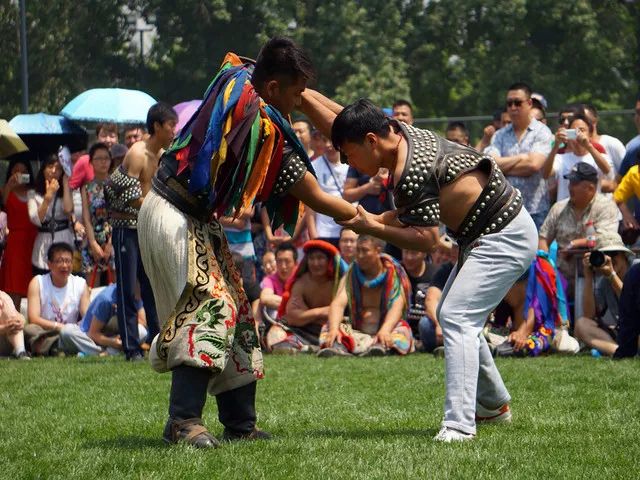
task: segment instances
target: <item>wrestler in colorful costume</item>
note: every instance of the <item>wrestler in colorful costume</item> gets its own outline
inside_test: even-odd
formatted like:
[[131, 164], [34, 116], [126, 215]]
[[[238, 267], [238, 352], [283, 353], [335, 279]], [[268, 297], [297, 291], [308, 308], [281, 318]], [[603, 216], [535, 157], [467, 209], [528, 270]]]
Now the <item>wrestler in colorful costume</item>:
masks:
[[152, 284], [162, 328], [152, 345], [150, 355], [153, 368], [159, 372], [173, 371], [168, 419], [163, 438], [170, 443], [182, 441], [201, 447], [215, 447], [219, 442], [205, 429], [201, 419], [207, 392], [216, 396], [220, 421], [225, 427], [223, 438], [232, 440], [269, 437], [256, 428], [255, 400], [256, 380], [263, 377], [263, 362], [251, 309], [217, 216], [240, 214], [258, 201], [266, 206], [275, 227], [283, 224], [291, 233], [298, 218], [299, 201], [287, 192], [297, 188], [297, 197], [341, 219], [355, 214], [355, 209], [345, 202], [306, 196], [306, 192], [319, 190], [306, 154], [283, 114], [289, 114], [299, 101], [300, 94], [313, 72], [307, 55], [289, 39], [275, 37], [263, 47], [254, 66], [231, 53], [226, 56], [220, 70], [208, 88], [201, 105], [163, 156], [151, 190], [140, 211], [138, 229], [143, 260]]
[[[280, 306], [277, 315], [278, 321], [268, 327], [265, 343], [269, 350], [280, 352], [312, 352], [318, 349], [320, 332], [327, 319], [329, 305], [336, 293], [341, 279], [347, 271], [348, 266], [341, 257], [337, 248], [331, 244], [322, 240], [309, 240], [303, 246], [304, 256], [286, 283]], [[315, 257], [311, 258], [318, 251], [326, 260], [326, 268], [322, 273], [316, 272]]]
[[[345, 285], [350, 315], [348, 323], [344, 322], [340, 324], [337, 342], [348, 353], [354, 355], [379, 355], [392, 352], [403, 356], [415, 350], [414, 341], [410, 325], [404, 320], [410, 303], [411, 287], [408, 277], [403, 267], [393, 257], [380, 252], [380, 260], [382, 264], [382, 271], [374, 279], [367, 279], [358, 265], [357, 260], [350, 266], [345, 279]], [[398, 299], [402, 302], [402, 313], [399, 321], [392, 327], [391, 334], [392, 346], [387, 348], [376, 341], [376, 334], [384, 322], [390, 309]], [[365, 289], [375, 289], [380, 287], [379, 320], [375, 326], [366, 326], [363, 320], [363, 298]], [[320, 341], [321, 345], [325, 344], [330, 325], [325, 325], [321, 334]]]

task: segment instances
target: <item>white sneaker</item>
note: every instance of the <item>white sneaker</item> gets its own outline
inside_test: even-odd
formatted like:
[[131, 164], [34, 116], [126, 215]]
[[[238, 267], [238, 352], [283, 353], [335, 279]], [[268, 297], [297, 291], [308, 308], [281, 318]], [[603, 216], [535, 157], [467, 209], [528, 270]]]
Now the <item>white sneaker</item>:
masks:
[[474, 439], [475, 435], [471, 434], [467, 434], [457, 430], [444, 426], [443, 426], [437, 435], [432, 440], [447, 443], [468, 441]]
[[500, 407], [494, 410], [486, 408], [479, 403], [476, 403], [476, 422], [489, 423], [510, 423], [512, 420], [512, 416], [509, 404], [507, 403]]
[[570, 336], [566, 328], [562, 326], [556, 333], [553, 339], [552, 343], [552, 347], [557, 353], [576, 354], [579, 352], [580, 348], [578, 341], [574, 337]]

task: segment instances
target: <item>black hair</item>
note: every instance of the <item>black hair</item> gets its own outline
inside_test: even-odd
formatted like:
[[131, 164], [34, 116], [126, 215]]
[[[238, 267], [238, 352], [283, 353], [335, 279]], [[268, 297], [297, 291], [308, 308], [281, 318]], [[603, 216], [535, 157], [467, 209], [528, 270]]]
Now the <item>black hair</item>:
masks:
[[298, 257], [298, 253], [296, 247], [290, 242], [283, 242], [276, 248], [275, 253], [276, 259], [279, 252], [287, 251], [291, 251], [293, 254], [294, 261], [297, 261]]
[[272, 38], [263, 46], [258, 55], [252, 77], [252, 82], [254, 86], [258, 87], [279, 76], [286, 84], [293, 84], [301, 78], [306, 80], [310, 80], [314, 78], [314, 71], [312, 63], [307, 53], [292, 40], [289, 38], [281, 36], [277, 36]]
[[54, 259], [54, 255], [59, 252], [68, 252], [73, 256], [74, 249], [68, 243], [64, 242], [56, 242], [51, 244], [47, 251], [47, 258], [51, 263]]
[[495, 110], [492, 116], [493, 121], [501, 121], [502, 115], [502, 114], [507, 112], [507, 108], [504, 106], [501, 107]]
[[371, 242], [382, 250], [384, 250], [386, 246], [386, 242], [383, 240], [377, 237], [367, 234], [360, 234], [357, 240], [357, 244], [361, 244], [367, 241]]
[[301, 118], [293, 120], [293, 123], [305, 123], [308, 127], [310, 135], [313, 129], [314, 128], [312, 124], [308, 119], [304, 118]]
[[392, 105], [392, 109], [394, 109], [399, 106], [407, 106], [413, 114], [413, 109], [412, 105], [408, 100], [404, 99], [398, 99], [394, 101]]
[[[347, 227], [343, 227], [340, 229], [339, 238], [340, 239], [342, 238], [342, 234], [346, 231], [351, 231], [355, 233], [351, 228]], [[356, 235], [358, 235], [357, 232]]]
[[159, 102], [150, 107], [147, 114], [146, 126], [148, 132], [152, 135], [155, 133], [154, 124], [156, 122], [160, 123], [161, 125], [168, 121], [178, 121], [178, 116], [172, 106], [163, 102]]
[[126, 132], [139, 129], [142, 130], [144, 130], [144, 126], [140, 124], [127, 124], [123, 129], [123, 131], [126, 135]]
[[593, 125], [592, 121], [588, 118], [588, 116], [583, 113], [576, 113], [571, 116], [569, 120], [569, 125], [570, 125], [576, 120], [581, 120], [583, 121], [587, 124], [590, 134], [593, 130]]
[[447, 132], [455, 130], [459, 130], [462, 131], [465, 136], [469, 137], [469, 132], [464, 122], [460, 121], [452, 121], [447, 125], [446, 132]]
[[507, 91], [520, 90], [524, 91], [526, 95], [527, 99], [531, 98], [532, 91], [531, 87], [527, 84], [523, 82], [517, 82], [512, 84], [508, 87]]
[[32, 187], [34, 183], [34, 177], [32, 168], [31, 164], [28, 160], [21, 158], [16, 158], [11, 160], [8, 166], [5, 181], [5, 185], [11, 176], [11, 172], [16, 165], [21, 164], [25, 166], [29, 175], [30, 179], [28, 186]]
[[596, 119], [600, 118], [599, 117], [599, 113], [596, 107], [591, 103], [585, 103], [584, 105], [584, 109], [590, 111], [593, 116]]
[[109, 156], [110, 161], [110, 165], [109, 170], [110, 171], [113, 164], [113, 157], [111, 153], [110, 149], [105, 143], [101, 142], [96, 142], [90, 147], [89, 151], [89, 155], [90, 161], [93, 161], [93, 158], [97, 150], [106, 150]]
[[563, 113], [570, 113], [572, 116], [577, 114], [584, 115], [584, 104], [580, 103], [571, 103], [566, 105], [558, 111], [559, 115]]
[[[44, 169], [50, 165], [56, 163], [60, 163], [57, 154], [50, 154], [45, 157], [41, 164], [35, 180], [35, 191], [41, 195], [44, 196], [46, 192], [46, 183], [44, 175]], [[62, 176], [63, 172], [61, 164], [60, 166], [60, 170], [62, 173], [59, 180], [60, 185], [58, 190], [56, 193], [57, 197], [61, 198], [63, 194]]]
[[385, 139], [389, 134], [390, 120], [383, 112], [380, 108], [367, 99], [362, 98], [344, 108], [335, 119], [332, 127], [331, 138], [334, 148], [338, 150], [346, 142], [362, 144], [367, 133], [373, 133]]

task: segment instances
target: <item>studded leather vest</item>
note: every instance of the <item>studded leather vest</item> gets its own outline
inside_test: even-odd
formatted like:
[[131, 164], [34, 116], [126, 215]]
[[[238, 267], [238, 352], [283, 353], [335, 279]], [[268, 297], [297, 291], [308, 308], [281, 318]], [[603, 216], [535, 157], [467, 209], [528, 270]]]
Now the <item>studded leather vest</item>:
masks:
[[427, 130], [419, 129], [397, 121], [408, 143], [407, 159], [402, 176], [394, 190], [394, 199], [396, 207], [405, 209], [398, 217], [400, 221], [408, 225], [427, 226], [438, 226], [440, 218], [439, 194], [442, 187], [451, 183], [464, 174], [479, 169], [487, 174], [489, 181], [461, 224], [457, 232], [450, 232], [458, 241], [461, 253], [476, 239], [485, 234], [498, 232], [518, 214], [522, 206], [522, 197], [519, 191], [510, 185], [495, 162], [493, 158], [483, 155], [471, 148], [451, 142]]
[[132, 218], [115, 218], [112, 216], [110, 220], [112, 227], [119, 228], [137, 228], [137, 215], [139, 210], [128, 203], [142, 197], [140, 179], [129, 176], [121, 165], [113, 171], [105, 183], [104, 190], [105, 198], [109, 212], [114, 212]]

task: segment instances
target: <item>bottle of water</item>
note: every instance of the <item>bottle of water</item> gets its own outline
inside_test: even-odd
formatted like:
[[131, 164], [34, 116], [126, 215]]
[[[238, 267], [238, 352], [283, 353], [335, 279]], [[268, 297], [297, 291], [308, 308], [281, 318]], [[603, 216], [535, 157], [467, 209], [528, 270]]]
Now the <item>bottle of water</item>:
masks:
[[592, 220], [589, 220], [586, 224], [586, 230], [587, 248], [590, 249], [594, 249], [596, 244], [596, 231]]

